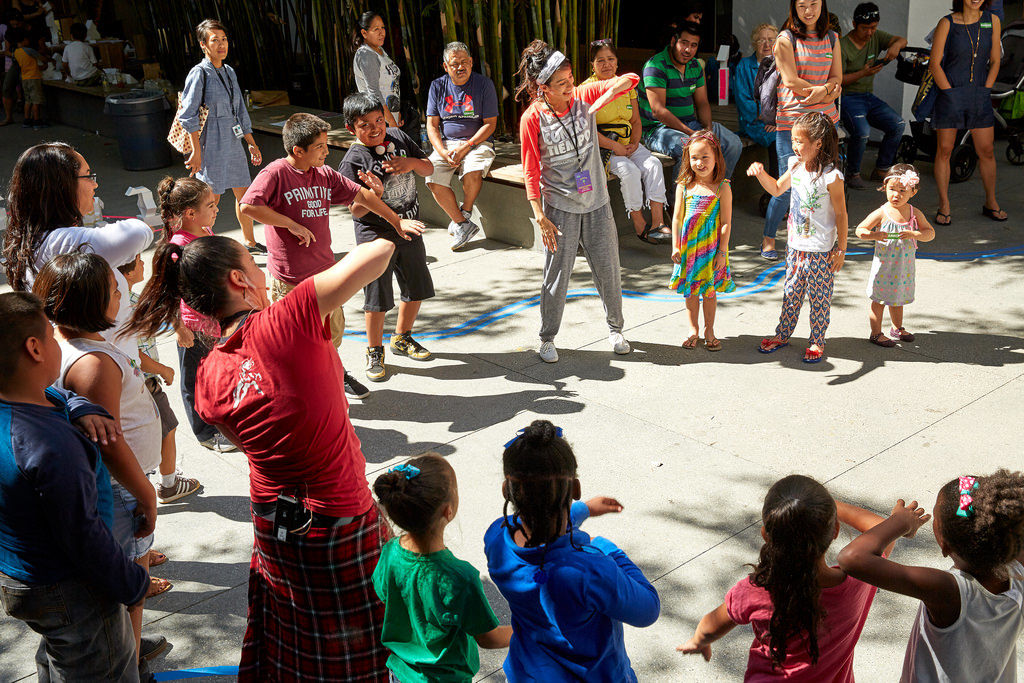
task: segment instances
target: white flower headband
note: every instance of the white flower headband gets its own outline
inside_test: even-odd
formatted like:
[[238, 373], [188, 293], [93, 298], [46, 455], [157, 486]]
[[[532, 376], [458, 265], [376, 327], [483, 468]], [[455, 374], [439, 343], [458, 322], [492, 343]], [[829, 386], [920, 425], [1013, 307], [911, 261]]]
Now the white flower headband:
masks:
[[891, 173], [885, 177], [884, 184], [888, 184], [889, 181], [894, 179], [904, 187], [910, 189], [918, 185], [920, 180], [919, 174], [913, 170], [907, 170], [902, 173]]
[[562, 52], [555, 50], [546, 61], [544, 66], [536, 80], [537, 84], [546, 84], [557, 70], [566, 62], [566, 57]]

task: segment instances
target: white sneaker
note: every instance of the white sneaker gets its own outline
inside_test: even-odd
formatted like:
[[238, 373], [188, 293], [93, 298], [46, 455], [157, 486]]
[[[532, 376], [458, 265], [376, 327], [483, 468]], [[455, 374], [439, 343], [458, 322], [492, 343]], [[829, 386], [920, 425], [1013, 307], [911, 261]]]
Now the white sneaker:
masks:
[[472, 220], [472, 213], [473, 212], [462, 209], [461, 211], [463, 216], [464, 216], [465, 220], [470, 221]]
[[457, 251], [467, 244], [480, 230], [479, 226], [472, 222], [467, 220], [460, 224], [457, 228], [450, 243], [450, 247], [453, 251]]
[[631, 346], [630, 345], [620, 332], [611, 332], [609, 336], [609, 341], [613, 348], [614, 353], [620, 355], [630, 354], [631, 350]]
[[450, 221], [448, 225], [447, 230], [448, 234], [454, 236], [457, 232], [459, 228], [460, 224], [453, 221]]
[[546, 341], [541, 344], [538, 352], [542, 361], [549, 363], [554, 363], [559, 361], [558, 353], [553, 342], [554, 341]]

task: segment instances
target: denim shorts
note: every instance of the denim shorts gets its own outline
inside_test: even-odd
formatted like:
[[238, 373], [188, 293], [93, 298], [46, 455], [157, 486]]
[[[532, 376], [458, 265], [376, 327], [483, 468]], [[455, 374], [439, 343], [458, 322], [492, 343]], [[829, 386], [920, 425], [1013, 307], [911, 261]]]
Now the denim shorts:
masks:
[[952, 87], [938, 92], [932, 117], [932, 126], [936, 129], [976, 129], [994, 127], [995, 117], [991, 101], [991, 89], [972, 85]]
[[113, 536], [130, 559], [138, 559], [146, 555], [152, 547], [154, 542], [154, 533], [138, 539], [133, 535], [142, 523], [142, 517], [136, 517], [137, 499], [117, 482], [112, 480], [111, 485], [113, 496]]

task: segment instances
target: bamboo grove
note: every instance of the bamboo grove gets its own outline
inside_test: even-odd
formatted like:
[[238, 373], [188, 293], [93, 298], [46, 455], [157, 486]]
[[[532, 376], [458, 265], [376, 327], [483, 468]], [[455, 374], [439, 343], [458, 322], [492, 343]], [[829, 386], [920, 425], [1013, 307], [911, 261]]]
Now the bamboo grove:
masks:
[[602, 38], [618, 39], [619, 0], [377, 0], [147, 0], [135, 4], [141, 22], [156, 39], [155, 50], [168, 76], [179, 86], [188, 70], [201, 56], [191, 29], [206, 16], [220, 18], [229, 28], [232, 63], [236, 66], [245, 89], [286, 89], [294, 81], [305, 86], [302, 103], [338, 110], [345, 95], [353, 90], [351, 35], [362, 12], [371, 9], [383, 15], [388, 31], [386, 49], [403, 70], [403, 92], [411, 92], [423, 112], [430, 81], [442, 73], [441, 54], [444, 44], [458, 39], [469, 46], [477, 69], [494, 80], [500, 99], [499, 133], [515, 134], [519, 109], [513, 99], [520, 51], [536, 37], [556, 46], [569, 57], [580, 80], [589, 72], [588, 53], [590, 42]]

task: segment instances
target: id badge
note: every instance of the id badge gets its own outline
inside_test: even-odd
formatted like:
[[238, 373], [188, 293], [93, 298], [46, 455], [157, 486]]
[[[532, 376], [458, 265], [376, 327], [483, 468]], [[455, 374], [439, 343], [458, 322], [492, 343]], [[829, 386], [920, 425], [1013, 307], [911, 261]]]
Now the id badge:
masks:
[[238, 123], [232, 127], [232, 131], [234, 135], [237, 139], [241, 139], [244, 136], [242, 128]]
[[578, 193], [582, 194], [593, 190], [590, 174], [588, 170], [582, 170], [575, 173], [574, 176]]

